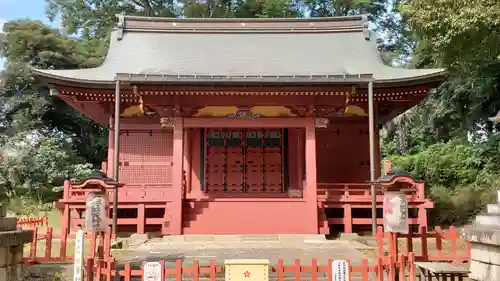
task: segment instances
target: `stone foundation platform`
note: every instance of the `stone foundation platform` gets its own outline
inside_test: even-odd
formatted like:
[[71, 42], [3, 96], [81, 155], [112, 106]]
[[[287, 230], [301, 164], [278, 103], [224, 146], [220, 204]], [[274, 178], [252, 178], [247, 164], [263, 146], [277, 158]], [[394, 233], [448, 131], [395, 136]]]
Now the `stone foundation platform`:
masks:
[[32, 241], [33, 237], [33, 230], [16, 230], [16, 218], [6, 218], [6, 208], [0, 205], [0, 281], [16, 281], [20, 280], [22, 272], [23, 245]]
[[471, 254], [470, 273], [469, 278], [478, 281], [500, 281], [500, 189], [498, 192], [498, 204], [489, 204], [487, 209], [489, 213], [477, 216], [476, 220], [472, 228], [466, 228], [462, 230], [462, 234], [463, 238], [471, 242]]

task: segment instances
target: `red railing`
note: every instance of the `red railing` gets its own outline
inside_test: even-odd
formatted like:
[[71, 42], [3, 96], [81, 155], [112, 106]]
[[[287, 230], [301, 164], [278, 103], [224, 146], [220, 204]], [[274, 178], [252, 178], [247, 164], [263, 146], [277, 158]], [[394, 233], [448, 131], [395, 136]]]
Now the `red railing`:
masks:
[[[171, 198], [172, 189], [172, 185], [168, 183], [163, 184], [126, 184], [121, 187], [118, 193], [120, 203], [154, 202], [169, 202], [164, 198]], [[64, 195], [63, 199], [59, 200], [59, 204], [78, 203], [84, 203], [89, 193], [96, 192], [101, 192], [102, 190], [98, 188], [85, 188], [87, 189], [79, 188], [73, 188], [69, 182], [65, 184]], [[114, 189], [110, 188], [105, 191], [111, 203], [114, 197], [113, 195]]]
[[[99, 259], [87, 258], [85, 264], [85, 273], [84, 280], [89, 281], [101, 281], [105, 278], [105, 280], [113, 280], [112, 277], [119, 276], [124, 277], [124, 280], [129, 281], [133, 278], [143, 277], [143, 268], [133, 269], [130, 263], [124, 263], [121, 267], [124, 269], [116, 269], [116, 263], [113, 258], [101, 260]], [[195, 281], [199, 281], [200, 275], [206, 278], [208, 274], [210, 280], [214, 281], [218, 274], [223, 273], [223, 267], [219, 266], [216, 266], [215, 260], [211, 260], [209, 266], [200, 266], [199, 261], [194, 259], [192, 267], [184, 265], [181, 260], [176, 260], [175, 267], [166, 267], [165, 261], [160, 261], [162, 275], [159, 280], [163, 280], [167, 277], [175, 276], [177, 280], [185, 280], [187, 274]], [[92, 275], [88, 273], [92, 271]]]
[[[372, 280], [383, 281], [385, 277], [395, 281], [396, 276], [401, 280], [415, 281], [415, 261], [435, 261], [464, 262], [470, 260], [470, 244], [460, 240], [459, 232], [453, 226], [447, 231], [442, 231], [438, 226], [433, 233], [428, 233], [425, 227], [421, 227], [419, 233], [405, 235], [390, 233], [386, 233], [380, 228], [375, 236], [378, 246], [378, 256], [371, 262], [366, 258], [362, 258], [360, 265], [353, 265], [348, 260], [351, 277], [364, 281]], [[85, 247], [89, 250], [85, 264], [86, 272], [93, 272], [86, 275], [86, 281], [94, 281], [110, 280], [114, 276], [123, 276], [125, 281], [130, 281], [132, 277], [141, 277], [143, 273], [141, 267], [134, 268], [131, 263], [118, 264], [111, 255], [111, 235], [109, 231], [100, 235], [94, 233], [88, 235], [90, 244]], [[36, 227], [34, 238], [23, 260], [26, 265], [37, 263], [68, 262], [73, 260], [73, 253], [67, 254], [67, 250], [74, 241], [66, 235], [59, 237], [54, 237], [52, 228], [48, 227], [47, 232], [41, 235]], [[271, 274], [275, 275], [278, 281], [284, 281], [285, 276], [294, 275], [296, 281], [306, 277], [300, 274], [310, 274], [311, 281], [318, 281], [319, 276], [328, 276], [328, 281], [332, 280], [331, 260], [325, 265], [319, 265], [317, 260], [313, 259], [311, 264], [305, 265], [301, 264], [300, 260], [296, 260], [290, 265], [285, 265], [282, 259], [279, 259], [277, 265], [271, 267]], [[162, 273], [166, 276], [175, 276], [177, 281], [183, 278], [192, 278], [196, 281], [202, 276], [214, 280], [219, 274], [224, 272], [224, 267], [216, 266], [215, 261], [211, 261], [209, 266], [200, 266], [199, 261], [194, 261], [192, 266], [186, 266], [178, 259], [173, 267], [168, 267], [165, 262], [161, 262], [164, 269]], [[435, 246], [430, 240], [435, 239]], [[415, 247], [415, 243], [420, 246]]]
[[[58, 235], [58, 237], [54, 237], [53, 230], [50, 226], [45, 234], [40, 233], [38, 228], [33, 229], [34, 232], [32, 242], [24, 249], [26, 250], [23, 255], [23, 262], [28, 265], [30, 264], [43, 263], [73, 261], [72, 253], [68, 254], [67, 252], [68, 246], [75, 242], [73, 239], [69, 239], [67, 234]], [[40, 253], [40, 249], [44, 249], [42, 253]]]
[[[34, 233], [31, 243], [26, 246], [23, 256], [23, 262], [28, 265], [33, 264], [57, 262], [69, 262], [73, 261], [74, 252], [68, 250], [74, 250], [75, 235], [69, 235], [65, 233], [59, 234], [53, 234], [53, 228], [48, 227], [46, 233], [40, 233], [38, 228], [33, 229]], [[104, 257], [111, 257], [110, 251], [111, 249], [111, 232], [108, 231], [102, 235], [100, 235], [93, 233], [86, 234], [86, 238], [88, 253], [91, 258], [95, 257], [96, 255]]]
[[[356, 202], [360, 202], [360, 200], [364, 200], [367, 202], [371, 202], [371, 189], [369, 184], [365, 183], [318, 183], [317, 191], [318, 193], [318, 200], [321, 201], [346, 202], [352, 201]], [[409, 202], [426, 202], [423, 183], [418, 183], [414, 188], [410, 188], [405, 191]], [[382, 202], [384, 195], [384, 188], [380, 187], [376, 187], [376, 198], [378, 202]]]
[[26, 227], [33, 228], [41, 226], [48, 225], [48, 218], [46, 217], [41, 217], [39, 218], [18, 218], [17, 221], [17, 227], [20, 228]]
[[[434, 228], [434, 232], [428, 232], [426, 227], [420, 227], [418, 233], [401, 234], [384, 232], [382, 227], [378, 227], [377, 232], [374, 236], [377, 240], [378, 250], [378, 257], [383, 256], [387, 253], [388, 256], [407, 255], [411, 252], [415, 253], [415, 261], [439, 261], [460, 263], [470, 261], [471, 255], [471, 249], [470, 242], [462, 240], [460, 236], [460, 232], [453, 226], [444, 232], [439, 226]], [[431, 243], [433, 239], [436, 243]]]
[[[374, 264], [370, 266], [368, 259], [364, 258], [359, 266], [354, 266], [348, 260], [350, 280], [354, 277], [361, 281], [372, 281], [374, 276], [377, 281], [382, 281], [386, 280], [386, 276], [391, 280], [395, 280], [396, 276], [400, 276], [398, 280], [404, 280], [415, 281], [415, 266], [412, 252], [408, 257], [400, 256], [396, 258], [397, 262], [392, 263], [390, 258], [380, 258], [376, 260]], [[320, 266], [316, 259], [312, 259], [311, 265], [305, 265], [301, 264], [300, 260], [296, 259], [292, 265], [285, 265], [283, 259], [278, 259], [277, 266], [271, 266], [271, 277], [277, 278], [278, 281], [284, 281], [286, 275], [292, 274], [295, 280], [308, 279], [312, 281], [319, 281], [321, 275], [327, 277], [330, 281], [333, 279], [332, 272], [332, 264], [333, 260], [328, 260], [327, 265]], [[122, 276], [124, 280], [129, 281], [133, 278], [143, 278], [144, 272], [142, 268], [133, 269], [131, 263], [123, 263], [123, 269], [116, 269], [116, 263], [113, 258], [106, 260], [100, 260], [92, 258], [87, 258], [85, 266], [85, 281], [92, 281], [113, 280], [112, 278], [116, 276]], [[181, 260], [176, 260], [174, 267], [167, 267], [165, 261], [159, 261], [162, 275], [159, 280], [163, 280], [167, 277], [173, 277], [177, 280], [181, 280], [192, 279], [194, 281], [199, 281], [200, 277], [208, 278], [211, 281], [215, 281], [217, 277], [222, 277], [220, 274], [224, 273], [225, 268], [221, 266], [216, 266], [215, 260], [211, 260], [209, 266], [200, 266], [199, 260], [194, 260], [191, 266], [185, 266]], [[305, 277], [303, 273], [310, 274], [310, 277]]]

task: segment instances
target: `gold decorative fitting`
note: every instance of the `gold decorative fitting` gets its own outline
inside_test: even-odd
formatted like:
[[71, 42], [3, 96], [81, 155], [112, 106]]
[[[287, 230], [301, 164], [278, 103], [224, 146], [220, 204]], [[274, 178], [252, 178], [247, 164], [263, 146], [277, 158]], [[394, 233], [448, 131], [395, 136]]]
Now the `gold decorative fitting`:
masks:
[[167, 117], [162, 117], [160, 120], [161, 129], [162, 128], [166, 128], [173, 127], [174, 123], [173, 118]]
[[325, 118], [315, 118], [315, 128], [327, 128], [327, 127], [329, 123], [329, 119]]

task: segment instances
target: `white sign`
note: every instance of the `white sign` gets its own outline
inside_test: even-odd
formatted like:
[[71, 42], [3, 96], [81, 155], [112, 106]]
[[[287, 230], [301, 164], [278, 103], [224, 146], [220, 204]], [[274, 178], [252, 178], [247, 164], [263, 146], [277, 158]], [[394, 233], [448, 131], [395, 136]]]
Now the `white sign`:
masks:
[[393, 232], [405, 234], [408, 234], [409, 229], [408, 220], [408, 204], [406, 196], [403, 192], [385, 192], [384, 196], [383, 205], [383, 214], [384, 230], [387, 232]]
[[73, 281], [82, 281], [83, 279], [83, 266], [84, 244], [84, 237], [85, 235], [83, 230], [79, 229], [76, 234], [75, 242], [74, 263], [74, 272]]
[[162, 274], [162, 267], [160, 263], [158, 262], [145, 262], [143, 266], [143, 281], [163, 281], [161, 280]]
[[87, 198], [86, 203], [85, 223], [85, 227], [86, 231], [91, 232], [95, 232], [106, 231], [107, 227], [106, 225], [107, 217], [106, 209], [107, 205], [107, 201], [104, 195], [99, 194], [95, 193], [90, 193]]
[[350, 281], [349, 266], [348, 262], [345, 260], [334, 260], [332, 263], [332, 281]]

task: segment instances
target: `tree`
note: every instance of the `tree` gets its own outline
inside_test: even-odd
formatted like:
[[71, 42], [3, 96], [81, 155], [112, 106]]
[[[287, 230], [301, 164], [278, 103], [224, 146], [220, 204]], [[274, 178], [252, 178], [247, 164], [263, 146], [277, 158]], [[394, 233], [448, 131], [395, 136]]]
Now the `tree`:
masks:
[[59, 190], [65, 179], [78, 178], [90, 175], [92, 171], [92, 164], [83, 164], [84, 162], [74, 152], [71, 148], [71, 140], [66, 138], [61, 134], [32, 132], [32, 133], [17, 134], [14, 136], [3, 140], [0, 152], [0, 188], [2, 197], [11, 200], [21, 197], [35, 198], [40, 207], [45, 201], [46, 196], [53, 200], [52, 192]]
[[29, 209], [24, 203], [34, 200], [40, 208], [46, 200], [51, 201], [58, 192], [54, 188], [61, 186], [64, 179], [88, 175], [92, 170], [92, 163], [99, 164], [104, 159], [106, 139], [105, 129], [92, 121], [82, 117], [63, 103], [48, 95], [48, 91], [36, 82], [30, 72], [30, 67], [49, 68], [77, 68], [91, 66], [100, 63], [101, 56], [85, 42], [63, 36], [57, 31], [39, 22], [23, 20], [5, 23], [1, 44], [1, 54], [6, 60], [6, 68], [1, 72], [0, 97], [0, 179], [0, 198], [8, 199], [10, 203], [21, 202], [17, 210]]
[[426, 43], [434, 60], [439, 61], [452, 70], [466, 74], [470, 71], [476, 71], [497, 62], [500, 57], [500, 51], [499, 47], [500, 41], [500, 2], [496, 0], [474, 0], [470, 1], [460, 0], [407, 0], [403, 5], [403, 15], [407, 17], [411, 26]]
[[93, 44], [86, 41], [65, 37], [56, 30], [36, 21], [27, 21], [23, 20], [9, 22], [4, 25], [4, 36], [1, 46], [1, 54], [6, 60], [6, 67], [4, 71], [0, 92], [0, 99], [4, 106], [0, 110], [0, 132], [8, 135], [26, 131], [49, 128], [49, 130], [55, 129], [75, 139], [72, 143], [80, 155], [89, 162], [98, 165], [103, 161], [106, 153], [106, 129], [93, 121], [81, 115], [57, 98], [49, 96], [47, 89], [40, 86], [32, 77], [29, 67], [62, 69], [69, 68], [78, 68], [95, 66], [101, 63], [104, 53], [104, 49], [94, 48]]
[[[447, 141], [454, 138], [470, 136], [477, 139], [487, 137], [495, 131], [495, 127], [487, 120], [500, 109], [500, 102], [498, 98], [500, 70], [500, 50], [496, 47], [500, 42], [498, 14], [500, 5], [498, 1], [479, 0], [470, 2], [449, 0], [430, 1], [426, 0], [406, 0], [400, 7], [403, 16], [402, 20], [411, 29], [414, 45], [412, 52], [412, 64], [419, 67], [446, 67], [450, 74], [449, 80], [445, 83], [421, 105], [393, 121], [389, 128], [412, 128], [413, 133], [419, 132], [419, 134], [408, 134], [403, 137], [410, 142], [410, 148], [418, 143], [428, 145], [440, 141]], [[417, 118], [406, 118], [411, 111]], [[394, 130], [389, 130], [388, 135], [394, 136]], [[399, 152], [405, 152], [404, 148], [400, 147]]]

